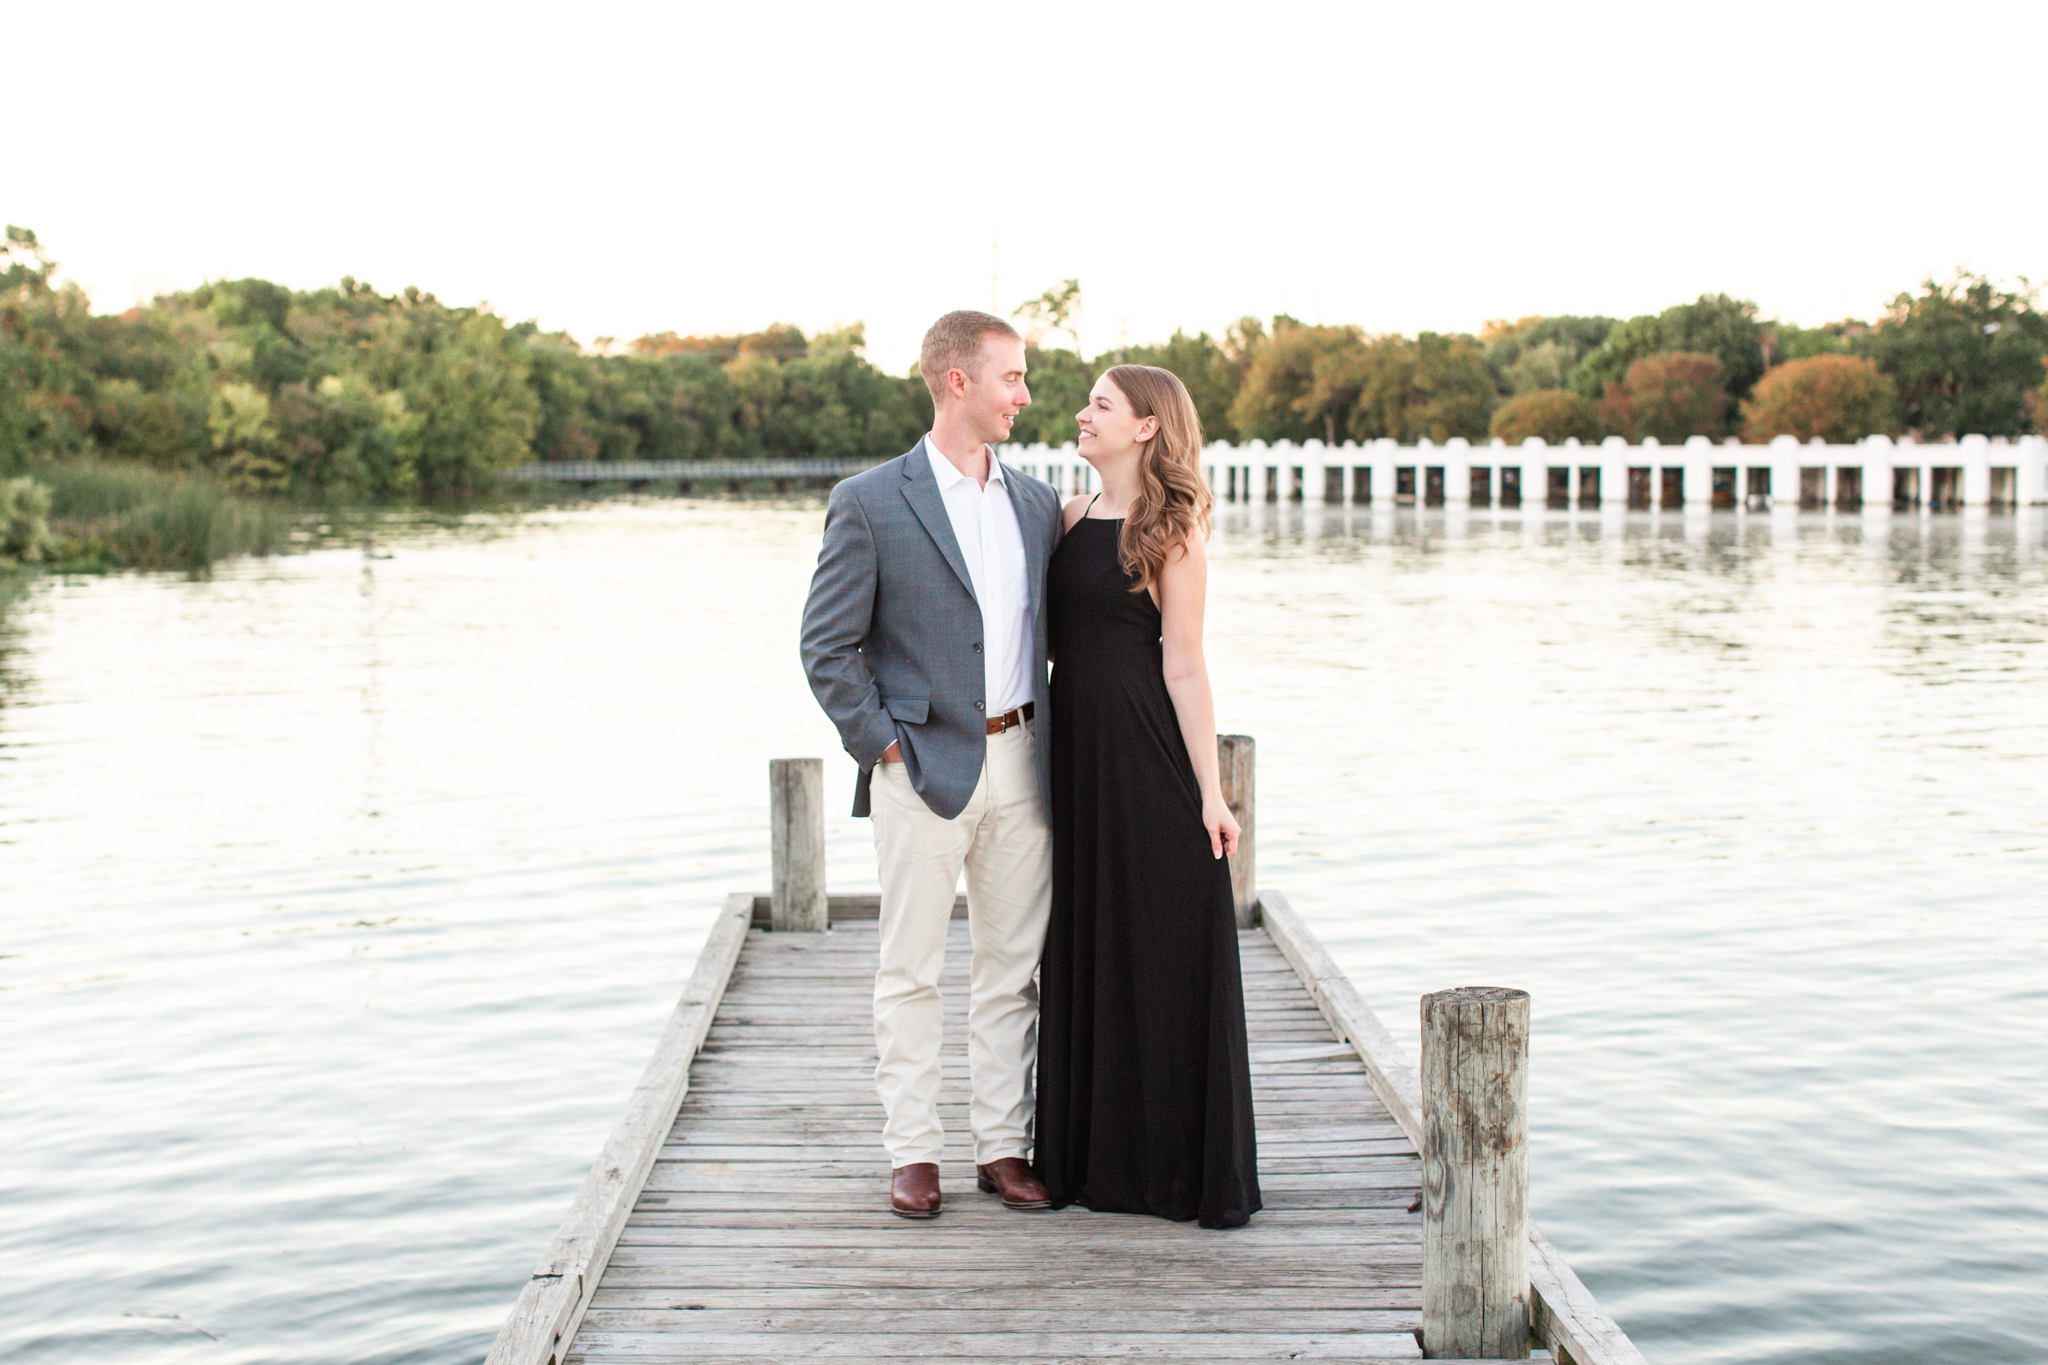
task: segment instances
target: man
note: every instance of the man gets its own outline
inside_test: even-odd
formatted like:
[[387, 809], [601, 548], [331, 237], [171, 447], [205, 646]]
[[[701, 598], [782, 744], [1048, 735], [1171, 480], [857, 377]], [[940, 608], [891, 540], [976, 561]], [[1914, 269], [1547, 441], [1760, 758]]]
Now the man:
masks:
[[1015, 1209], [1048, 1208], [1047, 1194], [1029, 1170], [1038, 1005], [1035, 980], [1050, 909], [1049, 760], [1044, 579], [1060, 530], [1060, 501], [1052, 487], [999, 464], [992, 451], [1029, 401], [1023, 341], [1009, 324], [989, 314], [961, 310], [939, 318], [924, 338], [919, 368], [936, 404], [932, 432], [909, 453], [835, 487], [803, 622], [801, 651], [811, 687], [859, 767], [853, 815], [871, 816], [882, 888], [875, 1021], [893, 1212], [912, 1219], [939, 1214], [941, 1000], [938, 986], [956, 887], [965, 871], [972, 943], [969, 1010], [970, 1116], [979, 1186]]

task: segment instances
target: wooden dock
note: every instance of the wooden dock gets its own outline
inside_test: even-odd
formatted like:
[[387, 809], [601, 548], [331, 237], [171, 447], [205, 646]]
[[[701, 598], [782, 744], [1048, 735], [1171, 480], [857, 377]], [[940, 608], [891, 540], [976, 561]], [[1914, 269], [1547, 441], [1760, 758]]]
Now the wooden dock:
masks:
[[[769, 933], [769, 896], [729, 897], [634, 1099], [489, 1356], [488, 1365], [759, 1362], [765, 1360], [1055, 1362], [1144, 1359], [1217, 1362], [1412, 1359], [1422, 1356], [1422, 1101], [1414, 1070], [1281, 895], [1261, 892], [1257, 927], [1241, 931], [1265, 1211], [1229, 1232], [1077, 1209], [1021, 1214], [976, 1191], [966, 1120], [965, 1006], [966, 926], [955, 914], [946, 981], [944, 1215], [930, 1223], [891, 1216], [874, 1073], [871, 997], [876, 945], [874, 897], [831, 897], [828, 932]], [[1579, 1365], [1641, 1365], [1641, 1357], [1534, 1228], [1529, 1231], [1532, 1344]]]

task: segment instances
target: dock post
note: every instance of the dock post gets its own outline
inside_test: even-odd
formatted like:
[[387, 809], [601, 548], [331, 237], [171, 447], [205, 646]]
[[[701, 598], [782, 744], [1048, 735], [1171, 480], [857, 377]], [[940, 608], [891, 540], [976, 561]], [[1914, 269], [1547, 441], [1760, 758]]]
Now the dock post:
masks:
[[821, 932], [828, 928], [825, 868], [822, 758], [774, 759], [770, 761], [772, 886], [769, 926], [772, 932]]
[[1218, 736], [1219, 777], [1224, 800], [1241, 827], [1237, 856], [1229, 861], [1236, 920], [1239, 928], [1256, 927], [1255, 810], [1255, 745], [1252, 737], [1240, 735]]
[[1427, 1359], [1527, 1358], [1531, 1337], [1526, 1107], [1530, 996], [1516, 989], [1467, 987], [1426, 994], [1421, 1001], [1421, 1085], [1425, 1141], [1423, 1145], [1422, 1346]]

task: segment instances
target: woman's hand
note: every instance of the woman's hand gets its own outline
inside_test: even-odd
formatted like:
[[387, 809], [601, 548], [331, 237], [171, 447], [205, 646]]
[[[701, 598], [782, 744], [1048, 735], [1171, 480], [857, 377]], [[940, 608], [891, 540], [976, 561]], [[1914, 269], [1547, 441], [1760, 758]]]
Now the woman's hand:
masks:
[[1208, 832], [1212, 848], [1212, 857], [1235, 857], [1241, 830], [1239, 824], [1219, 794], [1205, 794], [1203, 802], [1203, 822]]

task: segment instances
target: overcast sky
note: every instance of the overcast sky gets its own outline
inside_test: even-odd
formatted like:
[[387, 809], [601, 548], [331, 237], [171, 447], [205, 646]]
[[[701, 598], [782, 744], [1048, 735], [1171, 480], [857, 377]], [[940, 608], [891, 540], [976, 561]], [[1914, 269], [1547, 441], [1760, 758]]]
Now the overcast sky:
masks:
[[872, 358], [902, 371], [929, 319], [954, 306], [1011, 308], [1059, 279], [1082, 280], [1087, 350], [1279, 312], [1382, 331], [1476, 330], [1489, 318], [1569, 312], [1629, 315], [1724, 290], [1799, 324], [1876, 314], [1892, 294], [1959, 267], [2048, 280], [2048, 173], [2038, 91], [2048, 5], [2034, 3], [1410, 4], [1052, 4], [110, 5], [77, 0], [8, 21], [9, 148], [0, 157], [0, 219], [29, 226], [103, 311], [212, 278], [259, 275], [304, 289], [353, 275], [387, 291], [409, 285], [592, 338], [867, 322]]

